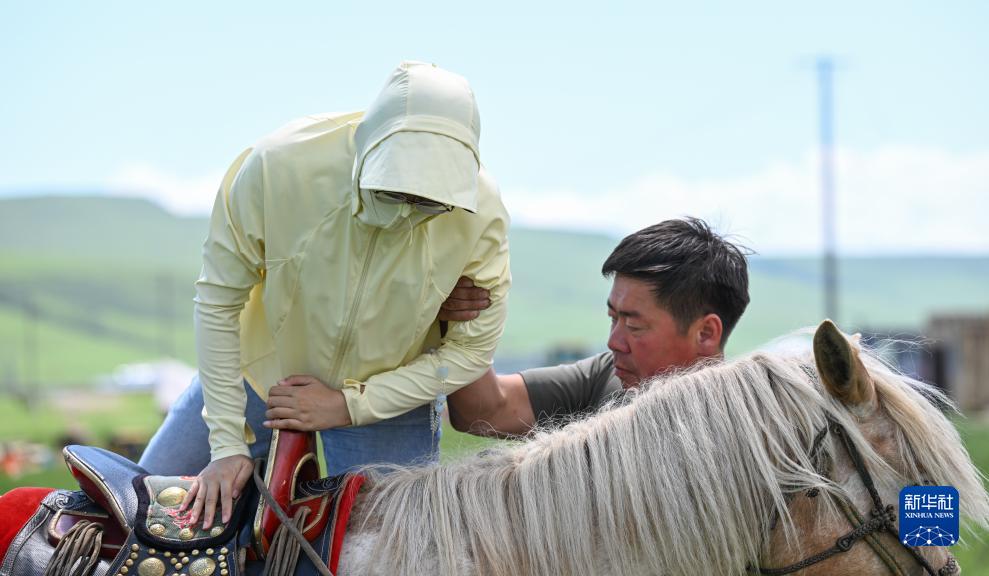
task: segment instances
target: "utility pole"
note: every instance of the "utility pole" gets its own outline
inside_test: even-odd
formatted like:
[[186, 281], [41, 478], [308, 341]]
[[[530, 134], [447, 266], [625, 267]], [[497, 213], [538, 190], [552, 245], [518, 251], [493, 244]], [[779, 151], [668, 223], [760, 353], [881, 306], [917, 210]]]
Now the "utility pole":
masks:
[[834, 68], [832, 59], [828, 56], [820, 56], [817, 60], [817, 73], [819, 100], [820, 170], [823, 246], [824, 253], [823, 266], [824, 311], [826, 316], [838, 322], [838, 277], [836, 249], [836, 207], [834, 179], [833, 93], [832, 86]]

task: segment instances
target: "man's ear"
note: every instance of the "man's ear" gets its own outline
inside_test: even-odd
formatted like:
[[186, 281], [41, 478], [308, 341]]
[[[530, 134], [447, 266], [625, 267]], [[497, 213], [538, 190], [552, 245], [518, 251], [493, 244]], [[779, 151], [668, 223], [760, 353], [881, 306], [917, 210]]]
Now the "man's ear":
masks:
[[694, 336], [696, 349], [698, 356], [707, 357], [719, 356], [722, 353], [721, 342], [723, 331], [723, 325], [719, 316], [714, 313], [709, 313], [696, 320], [694, 324]]

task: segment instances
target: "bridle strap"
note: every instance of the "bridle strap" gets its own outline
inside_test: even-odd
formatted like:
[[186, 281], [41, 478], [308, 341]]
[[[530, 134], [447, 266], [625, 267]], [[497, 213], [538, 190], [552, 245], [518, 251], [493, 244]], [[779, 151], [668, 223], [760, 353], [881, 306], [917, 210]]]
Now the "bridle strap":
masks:
[[855, 443], [851, 440], [843, 426], [829, 414], [826, 415], [831, 433], [840, 439], [855, 467], [862, 481], [869, 493], [874, 503], [873, 516], [879, 511], [886, 509], [890, 511], [889, 521], [881, 527], [886, 531], [891, 534], [902, 547], [908, 551], [930, 576], [938, 576], [938, 574], [915, 548], [903, 544], [899, 539], [899, 534], [895, 524], [895, 515], [893, 506], [884, 506], [869, 472]]
[[[826, 414], [827, 425], [815, 439], [812, 451], [816, 453], [826, 430], [841, 441], [863, 484], [869, 493], [874, 505], [868, 520], [861, 523], [851, 531], [838, 538], [832, 547], [798, 562], [781, 568], [750, 568], [749, 572], [766, 576], [781, 576], [798, 571], [850, 550], [855, 543], [871, 534], [885, 532], [890, 534], [905, 548], [930, 576], [937, 576], [954, 567], [953, 559], [949, 559], [948, 563], [941, 572], [936, 572], [917, 550], [900, 542], [896, 524], [895, 508], [891, 505], [884, 505], [872, 478], [857, 447], [841, 424], [829, 414]], [[890, 566], [883, 554], [879, 554], [890, 569], [895, 572], [894, 568]]]
[[[883, 531], [887, 523], [892, 520], [893, 512], [891, 505], [888, 510], [877, 516], [876, 515], [849, 532], [837, 539], [835, 544], [830, 548], [796, 563], [780, 568], [759, 568], [749, 571], [766, 576], [781, 576], [803, 569], [850, 550], [855, 543], [866, 536], [873, 533]], [[938, 576], [933, 571], [932, 576]]]

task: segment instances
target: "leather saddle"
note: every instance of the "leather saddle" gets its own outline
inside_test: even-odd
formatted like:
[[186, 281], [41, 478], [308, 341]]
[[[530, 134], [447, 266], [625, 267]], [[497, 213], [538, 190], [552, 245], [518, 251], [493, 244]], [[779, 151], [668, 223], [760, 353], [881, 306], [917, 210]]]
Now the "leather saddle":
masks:
[[[268, 499], [258, 496], [256, 510], [246, 510], [255, 501], [251, 490], [245, 490], [235, 504], [235, 512], [227, 524], [216, 523], [208, 532], [190, 523], [186, 515], [178, 513], [178, 508], [192, 483], [194, 477], [165, 477], [148, 475], [144, 469], [119, 455], [100, 448], [69, 445], [62, 451], [68, 468], [85, 494], [96, 505], [58, 509], [48, 523], [47, 538], [49, 545], [57, 547], [75, 525], [85, 520], [101, 525], [103, 534], [100, 556], [110, 562], [108, 576], [127, 576], [133, 566], [142, 575], [158, 576], [159, 568], [165, 573], [190, 573], [177, 564], [197, 562], [198, 573], [219, 576], [236, 576], [238, 562], [233, 560], [237, 549], [246, 547], [248, 555], [255, 559], [264, 559], [280, 522]], [[344, 485], [344, 478], [319, 478], [315, 433], [275, 431], [272, 437], [264, 482], [275, 503], [292, 519], [302, 508], [309, 509], [301, 532], [311, 542], [320, 536], [334, 517], [340, 522], [338, 495]], [[349, 492], [351, 502], [361, 484], [356, 483]], [[251, 533], [250, 544], [238, 534]]]
[[66, 543], [71, 548], [70, 530], [82, 521], [89, 521], [101, 526], [102, 539], [99, 556], [106, 561], [106, 575], [125, 576], [132, 570], [141, 576], [162, 576], [166, 573], [193, 573], [199, 576], [237, 576], [240, 572], [238, 559], [238, 531], [244, 523], [248, 497], [243, 494], [237, 501], [229, 523], [216, 525], [207, 530], [189, 521], [188, 513], [179, 513], [178, 508], [195, 478], [189, 477], [169, 477], [148, 475], [145, 470], [121, 456], [100, 448], [81, 446], [69, 446], [62, 450], [67, 466], [92, 504], [57, 508], [47, 524], [47, 543], [59, 550]]

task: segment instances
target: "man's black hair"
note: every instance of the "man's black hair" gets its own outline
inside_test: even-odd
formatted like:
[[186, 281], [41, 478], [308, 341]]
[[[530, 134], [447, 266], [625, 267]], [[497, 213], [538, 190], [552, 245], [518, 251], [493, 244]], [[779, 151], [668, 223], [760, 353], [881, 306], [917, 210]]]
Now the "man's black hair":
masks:
[[751, 252], [743, 247], [735, 245], [713, 231], [707, 223], [697, 218], [667, 220], [634, 233], [623, 239], [603, 264], [602, 273], [607, 277], [620, 275], [644, 281], [649, 285], [659, 305], [673, 316], [681, 333], [685, 332], [696, 319], [709, 313], [716, 313], [722, 321], [723, 331], [720, 344], [722, 348], [749, 303], [746, 255]]

